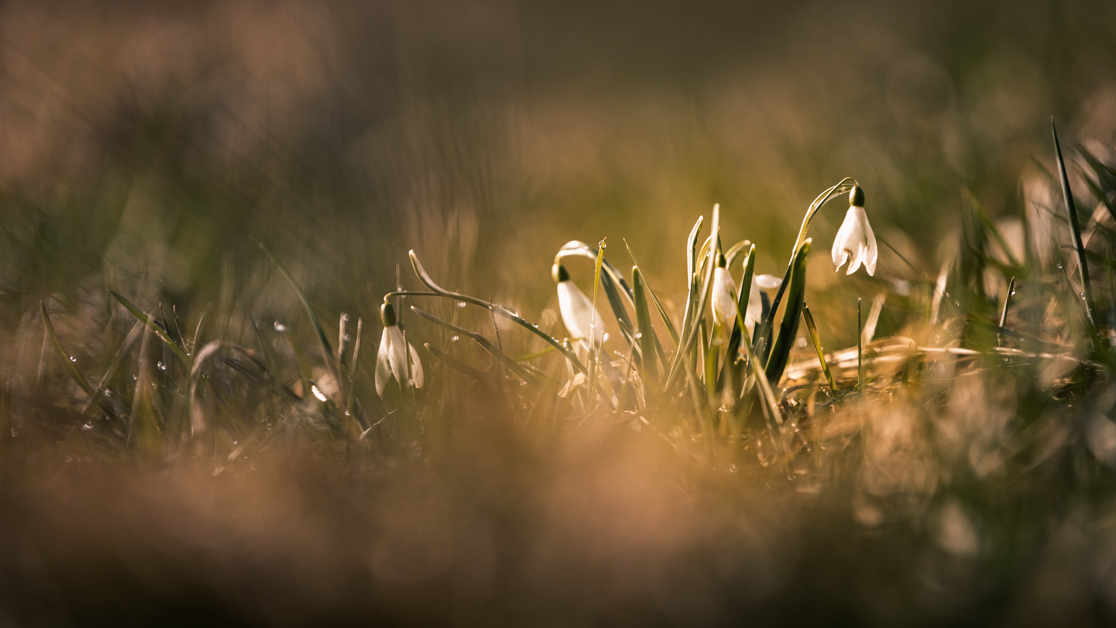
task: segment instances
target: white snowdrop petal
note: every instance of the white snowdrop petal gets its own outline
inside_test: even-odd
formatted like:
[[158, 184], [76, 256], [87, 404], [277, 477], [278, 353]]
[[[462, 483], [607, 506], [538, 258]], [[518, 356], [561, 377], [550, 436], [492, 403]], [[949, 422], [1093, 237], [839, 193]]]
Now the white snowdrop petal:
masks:
[[392, 373], [390, 363], [390, 349], [391, 339], [387, 328], [384, 328], [377, 356], [375, 376], [375, 386], [378, 395], [382, 397], [385, 386]]

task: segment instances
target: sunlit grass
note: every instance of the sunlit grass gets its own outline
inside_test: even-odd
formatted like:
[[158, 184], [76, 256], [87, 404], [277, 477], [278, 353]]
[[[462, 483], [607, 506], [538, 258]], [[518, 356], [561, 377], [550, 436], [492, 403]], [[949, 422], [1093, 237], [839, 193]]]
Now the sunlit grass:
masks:
[[[640, 616], [683, 622], [773, 611], [800, 593], [813, 600], [791, 616], [887, 621], [1023, 614], [1046, 569], [1108, 591], [1106, 558], [1081, 556], [1067, 566], [1047, 556], [1066, 544], [1111, 543], [1110, 508], [1116, 456], [1113, 331], [1116, 325], [1115, 170], [1084, 151], [1078, 171], [1099, 209], [1078, 215], [1062, 153], [1057, 151], [1059, 206], [1037, 208], [1068, 227], [1069, 241], [1040, 241], [1027, 221], [1021, 243], [1010, 242], [974, 199], [964, 207], [962, 244], [934, 281], [909, 276], [910, 262], [876, 242], [861, 215], [872, 216], [871, 194], [848, 178], [821, 192], [794, 222], [801, 225], [781, 278], [758, 277], [758, 252], [778, 258], [765, 242], [721, 242], [726, 223], [741, 219], [715, 208], [669, 251], [640, 251], [620, 239], [555, 244], [554, 271], [510, 290], [549, 293], [559, 312], [527, 312], [448, 288], [424, 268], [421, 248], [402, 263], [395, 288], [370, 296], [367, 312], [331, 312], [312, 300], [279, 252], [259, 245], [259, 274], [302, 306], [298, 319], [263, 319], [229, 288], [218, 303], [179, 304], [190, 316], [113, 291], [92, 301], [109, 313], [102, 328], [81, 327], [79, 312], [59, 301], [42, 302], [23, 348], [36, 354], [37, 374], [7, 374], [1, 411], [4, 482], [30, 494], [52, 523], [51, 482], [80, 494], [85, 476], [122, 484], [126, 502], [154, 512], [123, 514], [126, 527], [148, 529], [153, 553], [173, 554], [191, 543], [227, 544], [268, 529], [261, 551], [312, 564], [307, 573], [283, 564], [274, 575], [309, 615], [337, 612], [522, 621], [572, 591], [575, 613], [600, 618], [632, 605]], [[189, 587], [259, 576], [250, 556], [237, 550], [224, 568], [212, 558], [121, 559], [123, 596], [89, 608], [152, 616], [127, 607], [128, 595], [148, 600], [160, 586], [176, 592], [177, 575], [143, 579], [145, 559], [171, 570], [200, 569]], [[845, 252], [881, 277], [839, 291], [843, 298], [815, 294], [809, 278]], [[308, 577], [346, 579], [339, 571], [371, 580], [375, 594], [348, 604], [315, 589]], [[641, 270], [640, 260], [685, 265], [686, 286], [667, 287]], [[838, 214], [857, 204], [833, 243], [810, 235], [819, 212]], [[835, 349], [821, 331], [855, 320], [855, 345]], [[169, 524], [166, 513], [182, 508], [213, 538]], [[96, 570], [98, 544], [63, 555]], [[444, 592], [459, 602], [436, 612], [423, 605]], [[213, 506], [196, 493], [211, 491], [242, 504]], [[106, 525], [106, 510], [82, 502], [78, 510]], [[235, 612], [266, 615], [263, 595]], [[283, 515], [300, 522], [287, 532], [272, 530]], [[595, 603], [584, 597], [593, 585], [610, 591]], [[305, 541], [324, 545], [315, 550], [277, 548]], [[533, 601], [525, 610], [512, 602], [524, 589]], [[152, 498], [152, 491], [179, 494], [168, 502]], [[885, 314], [894, 333], [876, 334]], [[685, 293], [685, 299], [667, 304], [664, 293]], [[861, 596], [885, 595], [881, 607]]]

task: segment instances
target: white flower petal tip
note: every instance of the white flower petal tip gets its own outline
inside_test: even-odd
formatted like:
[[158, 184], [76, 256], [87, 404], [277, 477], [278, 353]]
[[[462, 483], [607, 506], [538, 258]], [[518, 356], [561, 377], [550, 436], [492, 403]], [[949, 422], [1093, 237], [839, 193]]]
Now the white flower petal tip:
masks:
[[877, 243], [871, 226], [868, 221], [864, 208], [860, 206], [851, 206], [834, 240], [832, 251], [832, 258], [836, 271], [840, 270], [841, 266], [848, 262], [847, 274], [851, 275], [863, 265], [870, 276], [874, 276], [878, 255]]
[[730, 271], [723, 267], [716, 267], [714, 271], [711, 307], [715, 324], [723, 325], [736, 318], [736, 285]]
[[782, 283], [782, 278], [772, 275], [762, 274], [756, 276], [755, 283], [761, 288], [767, 290], [776, 289], [780, 287]]
[[589, 298], [564, 274], [564, 279], [557, 283], [557, 289], [560, 313], [564, 324], [573, 340], [588, 344], [588, 340], [592, 334], [594, 346], [598, 346], [604, 341], [604, 320]]

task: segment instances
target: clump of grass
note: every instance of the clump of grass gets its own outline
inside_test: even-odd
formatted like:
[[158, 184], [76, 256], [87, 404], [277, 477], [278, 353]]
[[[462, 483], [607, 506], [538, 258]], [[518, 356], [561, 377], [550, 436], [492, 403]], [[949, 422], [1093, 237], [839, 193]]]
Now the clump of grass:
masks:
[[[815, 605], [795, 616], [888, 620], [918, 615], [931, 620], [1024, 616], [1046, 569], [1062, 569], [1042, 556], [1076, 540], [1063, 527], [1077, 525], [1090, 540], [1111, 539], [1102, 513], [1110, 509], [1116, 454], [1113, 340], [1116, 336], [1116, 211], [1116, 171], [1082, 149], [1082, 177], [1104, 211], [1080, 220], [1056, 133], [1055, 152], [1073, 255], [1041, 265], [1039, 251], [1028, 250], [1021, 261], [975, 199], [965, 203], [963, 246], [934, 282], [917, 277], [857, 283], [873, 292], [865, 323], [853, 301], [811, 310], [810, 225], [829, 202], [860, 189], [848, 178], [823, 191], [808, 207], [782, 277], [754, 290], [758, 242], [721, 243], [723, 213], [715, 206], [707, 235], [701, 217], [675, 253], [686, 265], [685, 299], [671, 306], [628, 247], [630, 282], [605, 248], [574, 241], [557, 248], [555, 264], [592, 261], [590, 304], [607, 303], [611, 319], [589, 321], [590, 338], [569, 337], [559, 320], [538, 325], [509, 306], [444, 288], [411, 250], [408, 260], [419, 288], [386, 292], [407, 344], [418, 347], [425, 383], [409, 376], [375, 393], [376, 352], [365, 347], [363, 316], [351, 336], [347, 313], [322, 316], [279, 257], [260, 244], [263, 255], [301, 303], [313, 340], [308, 345], [285, 324], [252, 322], [248, 339], [225, 337], [203, 309], [186, 329], [158, 306], [140, 306], [118, 293], [97, 373], [75, 362], [67, 348], [84, 342], [58, 333], [52, 319], [70, 314], [49, 302], [39, 306], [44, 338], [36, 396], [9, 379], [0, 408], [6, 473], [43, 467], [29, 431], [72, 459], [137, 458], [141, 468], [173, 469], [189, 479], [278, 474], [357, 502], [355, 519], [376, 529], [368, 538], [345, 529], [349, 545], [372, 555], [370, 564], [341, 560], [344, 548], [325, 549], [320, 574], [345, 568], [414, 597], [384, 595], [349, 606], [328, 596], [304, 602], [316, 612], [422, 613], [420, 601], [442, 586], [468, 599], [470, 577], [487, 582], [482, 602], [462, 602], [460, 617], [523, 621], [531, 614], [496, 596], [515, 596], [510, 579], [529, 576], [531, 555], [552, 572], [523, 585], [541, 609], [562, 596], [541, 593], [556, 581], [579, 592], [576, 574], [592, 560], [568, 570], [557, 554], [586, 552], [584, 543], [605, 544], [604, 554], [622, 562], [585, 577], [624, 591], [576, 610], [598, 620], [629, 604], [678, 621], [752, 613], [765, 618], [804, 589]], [[817, 323], [857, 309], [856, 347], [826, 352]], [[425, 528], [472, 512], [482, 523], [436, 534]], [[1102, 566], [1085, 555], [1062, 575], [1086, 580]], [[581, 487], [599, 479], [601, 497], [581, 501], [556, 476]], [[888, 307], [900, 333], [876, 339], [877, 322]], [[416, 553], [396, 556], [376, 539], [418, 543]], [[487, 576], [469, 572], [471, 551], [491, 562]], [[679, 586], [701, 589], [689, 607], [672, 592]], [[626, 581], [648, 555], [648, 581]], [[699, 506], [693, 515], [665, 516], [686, 501]], [[336, 348], [322, 320], [339, 318]], [[304, 523], [319, 541], [331, 523]], [[379, 519], [367, 513], [380, 507], [405, 511]], [[645, 515], [666, 531], [651, 533], [638, 522]], [[887, 600], [877, 605], [856, 587], [883, 593]], [[318, 483], [299, 476], [302, 469], [330, 477]], [[881, 277], [901, 274], [884, 256]], [[611, 332], [603, 342], [592, 341], [600, 325]], [[303, 489], [273, 493], [303, 499]], [[293, 577], [295, 591], [312, 586]], [[875, 580], [894, 571], [895, 583]], [[729, 593], [750, 585], [744, 598]]]

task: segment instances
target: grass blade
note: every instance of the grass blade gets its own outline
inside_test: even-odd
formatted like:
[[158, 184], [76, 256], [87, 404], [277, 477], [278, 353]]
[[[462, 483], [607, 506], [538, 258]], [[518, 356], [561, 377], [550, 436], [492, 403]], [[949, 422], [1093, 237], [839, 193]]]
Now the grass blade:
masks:
[[191, 361], [189, 357], [181, 347], [174, 341], [166, 330], [127, 299], [115, 291], [109, 290], [110, 294], [115, 298], [139, 320], [143, 323], [165, 343], [182, 363], [184, 366], [189, 367]]
[[[660, 316], [673, 343], [677, 346], [678, 342], [678, 334], [676, 329], [654, 291], [644, 277], [644, 285], [656, 307]], [[640, 266], [638, 261], [625, 241], [626, 246], [635, 266]], [[665, 363], [665, 356], [663, 355], [661, 347], [656, 340], [657, 347], [660, 353], [660, 357]]]
[[765, 370], [768, 380], [778, 384], [788, 362], [791, 349], [794, 344], [802, 314], [806, 281], [806, 261], [812, 242], [808, 237], [798, 252], [793, 261], [790, 285], [787, 291], [788, 299], [781, 326]]
[[137, 321], [133, 326], [114, 356], [112, 361], [92, 395], [82, 410], [83, 415], [88, 414], [89, 410], [97, 404], [108, 388], [108, 384], [122, 365], [125, 356], [145, 328], [141, 321]]
[[480, 306], [489, 310], [514, 322], [545, 341], [562, 354], [576, 370], [588, 374], [588, 369], [580, 361], [573, 352], [565, 347], [558, 341], [521, 317], [511, 310], [502, 306], [470, 296], [446, 290], [437, 285], [425, 270], [413, 250], [409, 250], [409, 257], [413, 269], [421, 282], [430, 289], [432, 293], [413, 293], [401, 291], [385, 295], [385, 299], [395, 295], [406, 296], [437, 296]]
[[1012, 277], [1009, 282], [1005, 296], [1004, 303], [998, 326], [998, 333], [997, 338], [999, 347], [1003, 345], [1004, 333], [1006, 326], [1007, 318], [1012, 299], [1015, 293], [1015, 284], [1016, 278]]
[[658, 357], [655, 346], [655, 333], [653, 329], [645, 292], [643, 276], [637, 265], [633, 267], [632, 272], [634, 296], [639, 333], [639, 342], [641, 349], [641, 369], [643, 380], [657, 386], [658, 376]]
[[510, 357], [494, 345], [485, 337], [478, 333], [453, 324], [415, 307], [411, 305], [411, 310], [423, 318], [429, 321], [446, 328], [457, 334], [467, 336], [476, 342], [486, 351], [492, 355], [506, 367], [536, 391], [539, 386], [539, 381], [534, 375], [518, 364]]
[[69, 356], [57, 337], [56, 333], [44, 304], [40, 300], [41, 315], [48, 335], [58, 357], [64, 369], [84, 391], [92, 397], [94, 392], [86, 379]]
[[266, 256], [272, 261], [295, 290], [316, 332], [323, 355], [324, 360], [335, 382], [340, 386], [341, 380], [338, 367], [333, 357], [333, 351], [326, 334], [307, 297], [293, 276], [280, 260], [273, 255], [261, 242], [256, 241], [257, 245]]
[[815, 322], [808, 307], [804, 303], [803, 308], [803, 318], [806, 324], [813, 345], [817, 353], [822, 370], [832, 392], [836, 394], [838, 390], [835, 380], [827, 363], [819, 334], [817, 330]]
[[1095, 309], [1087, 263], [1077, 212], [1070, 187], [1054, 121], [1052, 116], [1051, 123], [1056, 157], [1059, 175], [1075, 248], [1079, 265], [1080, 277], [1087, 316], [1090, 324], [1095, 328], [1096, 324], [1094, 313]]

